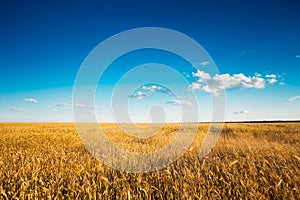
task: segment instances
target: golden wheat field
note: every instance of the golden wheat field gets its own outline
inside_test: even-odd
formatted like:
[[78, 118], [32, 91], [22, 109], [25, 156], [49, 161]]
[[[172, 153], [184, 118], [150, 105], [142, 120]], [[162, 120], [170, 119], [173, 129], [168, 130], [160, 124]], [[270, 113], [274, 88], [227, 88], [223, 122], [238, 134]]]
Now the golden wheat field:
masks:
[[[131, 173], [121, 172], [102, 164], [85, 149], [79, 137], [73, 124], [59, 123], [0, 123], [0, 199], [300, 199], [300, 123], [226, 123], [216, 146], [206, 157], [201, 159], [198, 154], [204, 136], [208, 128], [209, 124], [199, 124], [198, 131], [192, 146], [183, 156], [167, 167], [156, 171], [145, 173]], [[128, 151], [140, 151], [137, 149], [144, 149], [145, 152], [152, 151], [154, 147], [159, 148], [171, 141], [178, 126], [174, 124], [167, 124], [160, 133], [153, 137], [145, 139], [136, 139], [120, 132], [114, 124], [104, 124], [105, 133], [110, 140]], [[188, 124], [182, 128], [188, 130]], [[145, 144], [144, 148], [139, 148]]]

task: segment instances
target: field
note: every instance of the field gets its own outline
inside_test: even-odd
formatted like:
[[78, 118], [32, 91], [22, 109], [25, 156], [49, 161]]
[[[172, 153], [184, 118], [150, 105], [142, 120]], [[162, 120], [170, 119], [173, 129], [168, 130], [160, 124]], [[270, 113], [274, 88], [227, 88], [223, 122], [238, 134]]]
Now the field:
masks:
[[[0, 124], [0, 199], [300, 199], [300, 123], [226, 123], [218, 142], [212, 152], [202, 159], [197, 156], [209, 124], [200, 124], [193, 144], [185, 154], [166, 168], [146, 173], [127, 173], [119, 171], [102, 164], [85, 149], [79, 137], [73, 124], [51, 123], [4, 123]], [[130, 151], [142, 151], [149, 152], [156, 148], [160, 148], [172, 140], [179, 126], [172, 124], [166, 125], [158, 135], [145, 139], [136, 139], [123, 133], [113, 124], [103, 124], [107, 137], [121, 148]], [[188, 130], [188, 124], [182, 128]]]

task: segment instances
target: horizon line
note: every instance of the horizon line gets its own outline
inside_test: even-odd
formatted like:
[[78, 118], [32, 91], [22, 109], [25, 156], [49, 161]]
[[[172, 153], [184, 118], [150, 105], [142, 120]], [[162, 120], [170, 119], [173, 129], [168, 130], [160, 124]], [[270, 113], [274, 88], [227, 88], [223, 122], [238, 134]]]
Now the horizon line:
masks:
[[[123, 122], [119, 123], [115, 122], [95, 122], [98, 124], [182, 124], [201, 123], [273, 123], [296, 122], [300, 122], [300, 119], [296, 119], [298, 120], [246, 120], [238, 121], [240, 120], [224, 121], [217, 121], [213, 122], [209, 121], [188, 122], [170, 122], [160, 123], [142, 122]], [[95, 123], [93, 122], [77, 122], [67, 121], [61, 122], [63, 121], [58, 122], [50, 121], [52, 122], [42, 121], [10, 121], [4, 122], [6, 121], [0, 121], [0, 124], [3, 123], [42, 123], [40, 124], [45, 123], [70, 123], [74, 124], [78, 123], [82, 124], [83, 123]]]

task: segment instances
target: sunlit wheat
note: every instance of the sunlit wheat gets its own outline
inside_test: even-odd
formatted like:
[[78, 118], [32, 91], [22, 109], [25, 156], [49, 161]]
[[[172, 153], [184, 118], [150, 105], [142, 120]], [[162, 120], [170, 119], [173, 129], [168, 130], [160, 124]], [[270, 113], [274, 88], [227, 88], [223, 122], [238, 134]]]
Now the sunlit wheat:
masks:
[[[213, 151], [202, 160], [198, 156], [202, 141], [208, 128], [208, 124], [200, 124], [195, 140], [192, 145], [182, 157], [167, 167], [163, 169], [149, 173], [139, 174], [133, 174], [121, 172], [103, 165], [89, 154], [82, 144], [73, 124], [41, 124], [3, 123], [0, 127], [0, 199], [300, 199], [300, 123], [239, 123], [225, 124], [223, 133]], [[137, 139], [123, 133], [112, 124], [105, 124], [106, 136], [118, 146], [128, 151], [147, 152], [160, 148], [171, 141], [178, 127], [170, 124], [164, 127], [158, 135], [145, 139]], [[188, 126], [184, 126], [185, 131], [189, 131]]]

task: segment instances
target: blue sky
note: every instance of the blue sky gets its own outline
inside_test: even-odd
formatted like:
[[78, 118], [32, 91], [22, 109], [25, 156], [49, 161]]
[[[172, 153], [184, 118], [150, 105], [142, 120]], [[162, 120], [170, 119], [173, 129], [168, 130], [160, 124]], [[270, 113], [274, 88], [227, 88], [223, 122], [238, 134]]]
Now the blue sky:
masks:
[[[221, 86], [226, 90], [226, 110], [225, 121], [244, 120], [300, 119], [300, 83], [299, 79], [300, 69], [300, 1], [167, 1], [54, 1], [2, 1], [0, 9], [0, 65], [1, 69], [0, 80], [0, 121], [73, 121], [72, 103], [84, 108], [89, 112], [94, 113], [99, 121], [113, 121], [111, 101], [111, 93], [118, 80], [127, 72], [135, 66], [151, 62], [161, 63], [172, 67], [184, 76], [189, 83], [186, 88], [196, 93], [200, 113], [199, 120], [208, 122], [211, 118], [211, 96], [215, 95]], [[205, 71], [197, 71], [191, 64], [171, 53], [155, 50], [137, 51], [119, 58], [107, 70], [100, 82], [103, 89], [96, 93], [95, 105], [85, 105], [72, 101], [72, 90], [76, 75], [84, 59], [99, 43], [116, 34], [131, 28], [148, 27], [162, 27], [182, 32], [195, 40], [205, 48], [219, 69], [224, 85], [220, 86], [218, 77], [205, 75]], [[166, 88], [154, 83], [136, 89], [133, 93], [124, 96], [129, 103], [129, 111], [134, 121], [151, 121], [151, 112], [164, 113], [167, 121], [180, 121], [180, 106], [190, 106], [191, 100], [165, 93]], [[206, 81], [215, 86], [208, 91], [205, 87]], [[168, 78], [167, 74], [156, 74]], [[201, 64], [208, 67], [211, 63]]]

